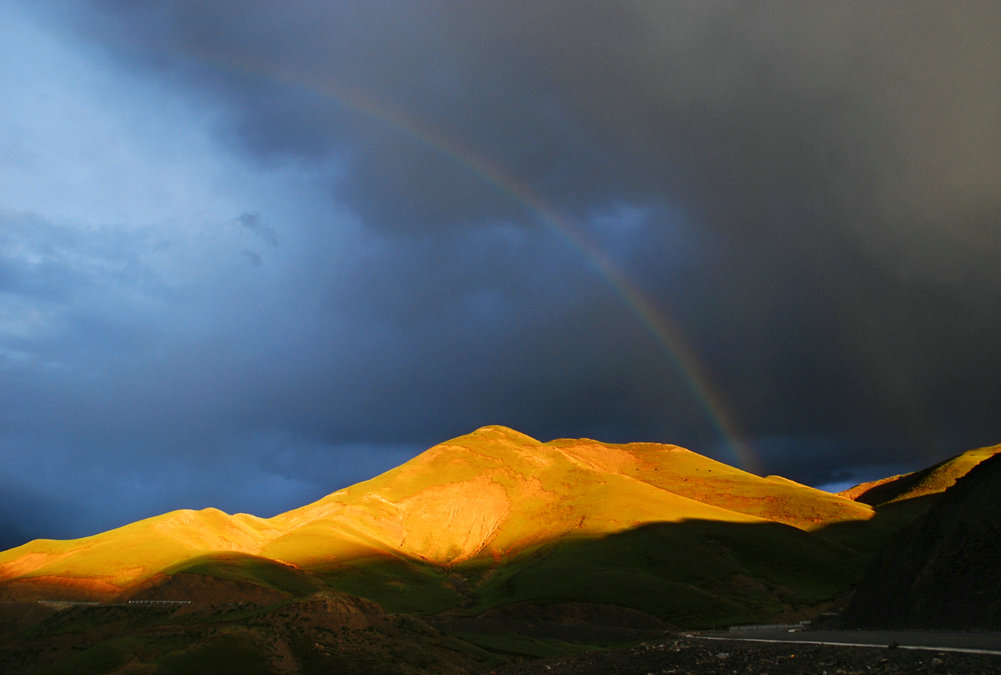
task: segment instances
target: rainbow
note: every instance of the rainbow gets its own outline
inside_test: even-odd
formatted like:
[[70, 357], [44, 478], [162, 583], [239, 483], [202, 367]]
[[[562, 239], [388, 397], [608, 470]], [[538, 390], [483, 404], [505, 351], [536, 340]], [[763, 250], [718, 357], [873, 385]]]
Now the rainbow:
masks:
[[556, 232], [591, 264], [650, 333], [677, 369], [723, 441], [736, 464], [749, 471], [758, 472], [759, 463], [745, 435], [728, 409], [721, 392], [713, 383], [696, 353], [676, 324], [639, 289], [580, 228], [548, 206], [543, 198], [523, 182], [504, 173], [476, 152], [436, 129], [420, 124], [404, 114], [357, 91], [332, 82], [278, 69], [271, 65], [239, 63], [214, 56], [201, 55], [202, 59], [227, 69], [261, 77], [279, 84], [296, 87], [317, 94], [366, 117], [377, 121], [463, 167], [532, 213], [543, 223]]

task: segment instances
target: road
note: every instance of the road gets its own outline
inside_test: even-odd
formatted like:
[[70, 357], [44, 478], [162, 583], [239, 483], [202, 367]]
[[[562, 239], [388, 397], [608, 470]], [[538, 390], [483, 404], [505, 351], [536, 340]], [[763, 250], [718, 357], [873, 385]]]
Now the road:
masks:
[[746, 627], [727, 631], [709, 631], [687, 634], [691, 638], [707, 640], [759, 642], [764, 643], [799, 643], [842, 646], [886, 648], [893, 645], [901, 649], [922, 650], [961, 653], [987, 654], [1001, 656], [1001, 633], [987, 632], [905, 631], [798, 630], [793, 627]]

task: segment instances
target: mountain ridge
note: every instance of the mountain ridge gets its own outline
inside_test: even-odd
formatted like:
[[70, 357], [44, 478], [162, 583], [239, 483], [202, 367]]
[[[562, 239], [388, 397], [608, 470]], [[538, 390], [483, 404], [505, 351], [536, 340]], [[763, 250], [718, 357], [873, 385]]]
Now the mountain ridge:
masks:
[[803, 528], [838, 519], [867, 518], [872, 508], [814, 490], [809, 516], [792, 518], [783, 506], [811, 488], [755, 476], [677, 446], [645, 443], [607, 444], [588, 439], [558, 439], [545, 443], [506, 427], [492, 425], [438, 444], [392, 470], [271, 518], [242, 514], [230, 515], [216, 509], [172, 511], [91, 536], [67, 541], [37, 540], [0, 554], [0, 581], [26, 577], [87, 578], [124, 589], [190, 557], [213, 552], [236, 552], [305, 567], [378, 555], [403, 556], [449, 567], [481, 556], [496, 562], [528, 548], [571, 536], [592, 536], [621, 531], [649, 523], [695, 518], [728, 522], [777, 521]]
[[837, 494], [858, 501], [876, 506], [943, 492], [953, 486], [957, 480], [967, 474], [980, 463], [1001, 451], [1001, 444], [972, 449], [921, 470], [867, 482], [854, 486]]
[[[766, 620], [779, 616], [805, 616], [829, 606], [858, 579], [872, 550], [912, 515], [896, 506], [921, 502], [902, 493], [887, 507], [825, 492], [776, 476], [760, 477], [677, 446], [651, 443], [610, 444], [588, 439], [561, 439], [545, 442], [496, 424], [440, 443], [393, 469], [271, 518], [206, 509], [173, 511], [74, 541], [38, 540], [0, 553], [0, 597], [72, 598], [106, 600], [129, 597], [165, 597], [210, 587], [193, 578], [206, 576], [228, 581], [244, 595], [251, 586], [260, 597], [299, 596], [330, 588], [375, 600], [396, 611], [434, 612], [462, 606], [473, 612], [524, 602], [592, 602], [632, 607], [680, 625]], [[923, 499], [989, 454], [981, 448], [943, 463], [922, 479]]]

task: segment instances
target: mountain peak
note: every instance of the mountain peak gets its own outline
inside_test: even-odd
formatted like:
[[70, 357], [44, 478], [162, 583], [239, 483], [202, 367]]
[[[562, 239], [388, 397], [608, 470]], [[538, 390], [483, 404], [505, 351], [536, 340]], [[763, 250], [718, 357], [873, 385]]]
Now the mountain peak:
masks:
[[528, 435], [506, 426], [500, 425], [485, 425], [468, 434], [459, 438], [469, 437], [499, 440], [529, 445], [534, 444], [541, 444], [541, 442]]

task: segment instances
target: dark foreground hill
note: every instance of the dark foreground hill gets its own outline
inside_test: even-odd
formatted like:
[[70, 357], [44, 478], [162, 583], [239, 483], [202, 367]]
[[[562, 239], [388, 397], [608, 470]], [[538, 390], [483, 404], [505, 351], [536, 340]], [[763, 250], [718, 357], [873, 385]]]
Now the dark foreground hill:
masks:
[[973, 468], [920, 517], [904, 527], [878, 555], [862, 580], [845, 616], [846, 621], [859, 626], [899, 626], [929, 628], [968, 628], [1001, 630], [1001, 511], [998, 501], [1001, 496], [1001, 455], [994, 455]]

